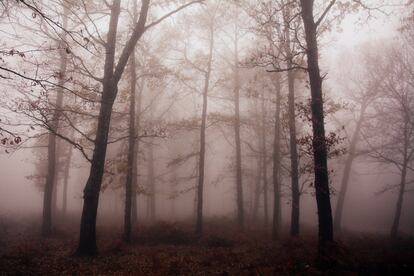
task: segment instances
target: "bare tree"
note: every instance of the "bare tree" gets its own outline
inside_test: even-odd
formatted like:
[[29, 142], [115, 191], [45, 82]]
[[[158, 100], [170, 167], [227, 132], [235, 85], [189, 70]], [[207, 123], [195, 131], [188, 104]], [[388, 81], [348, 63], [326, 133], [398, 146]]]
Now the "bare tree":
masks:
[[327, 160], [327, 150], [325, 138], [322, 86], [322, 78], [320, 74], [319, 64], [317, 34], [317, 28], [320, 23], [335, 1], [331, 2], [326, 10], [319, 19], [315, 20], [313, 10], [314, 0], [301, 0], [301, 14], [305, 30], [307, 61], [309, 78], [311, 90], [311, 102], [312, 120], [313, 138], [312, 142], [313, 148], [316, 198], [318, 211], [319, 231], [319, 236], [320, 246], [333, 240], [333, 225], [329, 186]]
[[363, 133], [364, 140], [368, 145], [370, 150], [368, 155], [378, 162], [393, 166], [398, 173], [399, 177], [398, 183], [386, 186], [381, 192], [397, 189], [398, 194], [393, 222], [391, 227], [390, 234], [391, 238], [397, 238], [403, 204], [404, 195], [407, 190], [407, 185], [413, 182], [412, 177], [414, 170], [413, 166], [414, 158], [414, 125], [413, 121], [414, 99], [414, 85], [412, 81], [414, 76], [414, 70], [412, 65], [413, 49], [409, 44], [398, 43], [385, 50], [386, 54], [380, 59], [377, 57], [368, 75], [373, 81], [378, 84], [379, 94], [377, 98], [372, 104], [376, 114], [369, 121], [369, 127], [365, 127]]
[[80, 229], [79, 245], [77, 251], [77, 255], [94, 255], [97, 253], [96, 238], [96, 220], [100, 189], [102, 181], [104, 166], [112, 108], [118, 92], [118, 86], [129, 58], [133, 51], [138, 41], [147, 30], [151, 27], [158, 24], [166, 18], [192, 4], [202, 2], [198, 1], [190, 2], [169, 13], [157, 20], [147, 25], [146, 23], [150, 4], [150, 0], [143, 0], [137, 22], [126, 44], [122, 50], [117, 63], [115, 63], [117, 32], [120, 12], [121, 12], [121, 0], [114, 0], [110, 7], [110, 17], [107, 38], [105, 45], [106, 52], [105, 56], [104, 73], [102, 81], [102, 95], [94, 146], [93, 156], [91, 162], [90, 174], [84, 190], [84, 201]]

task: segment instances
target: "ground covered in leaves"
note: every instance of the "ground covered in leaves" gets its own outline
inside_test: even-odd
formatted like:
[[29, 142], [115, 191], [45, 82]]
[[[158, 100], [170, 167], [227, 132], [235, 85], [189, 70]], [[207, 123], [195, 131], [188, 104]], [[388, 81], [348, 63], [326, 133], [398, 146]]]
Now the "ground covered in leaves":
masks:
[[0, 275], [118, 275], [331, 275], [414, 275], [414, 238], [405, 237], [393, 242], [382, 236], [370, 234], [348, 234], [338, 238], [334, 247], [322, 263], [317, 257], [317, 245], [314, 232], [308, 231], [298, 238], [292, 239], [285, 236], [280, 241], [272, 242], [269, 231], [262, 229], [247, 229], [242, 232], [236, 231], [230, 222], [217, 220], [208, 222], [203, 237], [198, 237], [193, 234], [191, 224], [179, 224], [161, 223], [137, 229], [133, 243], [128, 245], [122, 242], [120, 236], [121, 229], [110, 229], [103, 226], [99, 227], [98, 243], [101, 253], [96, 257], [73, 257], [77, 242], [76, 230], [61, 225], [51, 238], [41, 238], [37, 233], [38, 225], [34, 223], [24, 223], [1, 219], [0, 224]]

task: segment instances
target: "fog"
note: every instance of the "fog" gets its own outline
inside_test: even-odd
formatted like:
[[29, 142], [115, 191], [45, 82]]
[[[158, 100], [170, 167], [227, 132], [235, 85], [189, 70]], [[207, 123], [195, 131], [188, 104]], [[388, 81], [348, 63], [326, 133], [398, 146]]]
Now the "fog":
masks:
[[[72, 256], [109, 256], [109, 268], [100, 268], [96, 265], [65, 268], [68, 274], [212, 274], [211, 264], [203, 265], [203, 249], [214, 257], [223, 254], [210, 247], [217, 242], [219, 248], [250, 248], [244, 254], [251, 256], [273, 256], [268, 265], [250, 263], [250, 268], [227, 268], [226, 260], [216, 263], [217, 271], [232, 274], [301, 274], [349, 272], [356, 273], [376, 273], [376, 262], [388, 262], [386, 274], [406, 273], [414, 268], [408, 261], [413, 255], [414, 215], [414, 125], [412, 120], [414, 108], [414, 40], [413, 1], [395, 0], [346, 1], [167, 1], [92, 1], [61, 0], [5, 1], [0, 2], [0, 229], [1, 273], [53, 274], [59, 265]], [[174, 260], [170, 259], [159, 268], [155, 263], [146, 270], [139, 264], [117, 268], [118, 257], [139, 254], [161, 258], [157, 250], [176, 250], [181, 256], [176, 273]], [[41, 254], [34, 249], [44, 242], [51, 246], [43, 257], [47, 263], [59, 248], [63, 248], [55, 268], [30, 264]], [[311, 248], [309, 256], [302, 252], [304, 266], [288, 265], [293, 258], [298, 263], [295, 248]], [[370, 264], [364, 263], [365, 251], [370, 246], [377, 247], [379, 254]], [[20, 243], [26, 240], [29, 264], [23, 264]], [[190, 269], [188, 258], [193, 253], [202, 261]], [[342, 248], [362, 257], [352, 263]], [[280, 247], [289, 247], [287, 260], [280, 257]], [[16, 268], [10, 269], [11, 256], [16, 256]], [[180, 249], [182, 238], [189, 242], [188, 248]], [[326, 243], [335, 244], [335, 249], [326, 249]], [[176, 234], [162, 241], [168, 231]]]

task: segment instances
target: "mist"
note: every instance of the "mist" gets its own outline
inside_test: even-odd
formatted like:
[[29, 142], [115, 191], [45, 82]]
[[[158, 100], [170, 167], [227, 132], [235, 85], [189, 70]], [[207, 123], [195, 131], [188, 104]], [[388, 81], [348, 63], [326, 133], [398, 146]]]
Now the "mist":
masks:
[[156, 0], [101, 1], [53, 0], [20, 1], [2, 0], [0, 8], [0, 274], [93, 274], [160, 275], [228, 274], [232, 275], [361, 274], [411, 274], [414, 270], [414, 122], [414, 2], [409, 0], [329, 1], [240, 1], [206, 0], [184, 1]]

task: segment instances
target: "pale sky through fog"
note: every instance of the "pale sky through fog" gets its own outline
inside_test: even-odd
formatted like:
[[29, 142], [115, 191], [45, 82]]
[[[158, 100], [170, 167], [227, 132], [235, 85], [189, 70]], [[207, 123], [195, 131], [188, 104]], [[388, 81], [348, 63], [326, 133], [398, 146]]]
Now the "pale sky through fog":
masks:
[[394, 15], [388, 16], [379, 12], [375, 12], [369, 19], [360, 14], [348, 14], [340, 25], [341, 32], [334, 29], [331, 33], [324, 35], [323, 39], [324, 45], [321, 49], [322, 53], [326, 53], [328, 57], [322, 57], [333, 61], [340, 52], [346, 49], [351, 49], [357, 45], [367, 41], [372, 41], [384, 39], [391, 39], [395, 34], [398, 27], [399, 19]]
[[[335, 88], [335, 82], [330, 80], [335, 80], [335, 69], [338, 65], [337, 58], [344, 50], [352, 49], [353, 47], [366, 41], [373, 41], [394, 36], [398, 23], [398, 16], [395, 15], [387, 16], [378, 12], [373, 12], [370, 19], [366, 21], [366, 16], [361, 13], [347, 15], [340, 25], [341, 32], [334, 27], [331, 32], [322, 34], [320, 47], [322, 62], [322, 69], [324, 73], [328, 73], [327, 83], [333, 88]], [[13, 155], [1, 154], [0, 161], [4, 165], [0, 167], [0, 173], [2, 181], [0, 181], [0, 194], [7, 196], [2, 199], [0, 203], [0, 208], [5, 212], [10, 212], [15, 208], [23, 206], [30, 210], [41, 210], [41, 205], [42, 193], [26, 177], [32, 173], [33, 167], [32, 162], [34, 161], [30, 157], [30, 149]], [[81, 186], [85, 183], [83, 179], [76, 182]], [[27, 193], [20, 193], [23, 189]], [[209, 108], [215, 105], [213, 102]]]

